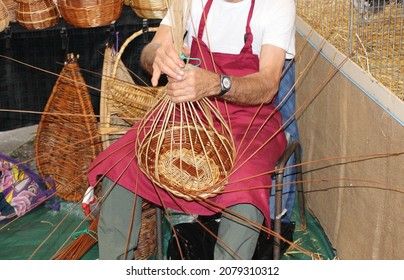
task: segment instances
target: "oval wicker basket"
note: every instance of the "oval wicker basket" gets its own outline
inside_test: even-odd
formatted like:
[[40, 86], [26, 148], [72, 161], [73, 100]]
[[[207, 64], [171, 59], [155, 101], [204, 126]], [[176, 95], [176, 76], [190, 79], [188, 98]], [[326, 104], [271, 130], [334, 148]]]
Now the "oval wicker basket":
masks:
[[6, 5], [0, 0], [0, 32], [4, 31], [9, 25], [9, 14]]
[[166, 14], [168, 9], [167, 6], [167, 0], [130, 0], [130, 5], [132, 9], [136, 14], [138, 16], [141, 18], [152, 19], [162, 19]]
[[[123, 119], [128, 123], [132, 125], [133, 124], [144, 116], [149, 109], [154, 105], [163, 92], [163, 87], [158, 87], [142, 86], [122, 80], [117, 77], [117, 72], [121, 58], [128, 44], [145, 31], [139, 30], [126, 39], [116, 56], [111, 75], [111, 77], [107, 78], [106, 87], [107, 94], [106, 95], [107, 100], [113, 102], [115, 107], [119, 109], [117, 116]], [[149, 32], [157, 31], [157, 28], [149, 28]]]
[[81, 28], [87, 28], [105, 26], [110, 24], [118, 19], [121, 15], [123, 7], [123, 0], [106, 0], [102, 1], [98, 0], [58, 0], [58, 7], [62, 17], [69, 24], [76, 27]]
[[59, 21], [59, 13], [56, 4], [51, 0], [14, 0], [17, 2], [16, 13], [16, 21], [22, 26], [29, 30], [36, 30], [43, 29], [57, 25]]
[[16, 22], [16, 13], [17, 3], [13, 0], [3, 0], [4, 3], [7, 8], [9, 15], [9, 21], [12, 22]]

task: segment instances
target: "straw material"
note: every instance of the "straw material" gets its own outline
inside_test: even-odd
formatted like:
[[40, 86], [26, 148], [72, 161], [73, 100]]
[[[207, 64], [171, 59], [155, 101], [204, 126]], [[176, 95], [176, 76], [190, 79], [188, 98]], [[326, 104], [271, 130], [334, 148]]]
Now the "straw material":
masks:
[[0, 32], [4, 31], [9, 25], [9, 14], [6, 5], [0, 0]]
[[27, 29], [32, 30], [44, 29], [50, 27], [57, 25], [59, 20], [59, 13], [57, 8], [55, 4], [52, 0], [14, 0], [17, 2], [16, 15], [16, 20], [19, 24]]
[[61, 14], [65, 21], [71, 25], [80, 28], [89, 28], [94, 27], [105, 26], [110, 24], [118, 19], [121, 15], [123, 7], [123, 0], [106, 0], [102, 1], [98, 0], [58, 0], [58, 6]]
[[[143, 30], [139, 30], [133, 34], [124, 42], [116, 56], [114, 65], [112, 70], [111, 77], [106, 77], [107, 81], [106, 91], [107, 93], [104, 102], [108, 102], [110, 107], [117, 109], [116, 111], [116, 115], [124, 120], [129, 124], [133, 124], [144, 116], [149, 109], [154, 105], [163, 92], [163, 88], [159, 87], [139, 86], [134, 83], [123, 80], [118, 77], [117, 74], [122, 67], [119, 67], [121, 61], [121, 57], [125, 49], [131, 41], [132, 41], [139, 35], [143, 34]], [[149, 28], [149, 32], [156, 31], [158, 28]]]
[[131, 7], [138, 17], [142, 18], [151, 19], [161, 19], [166, 15], [168, 8], [169, 4], [166, 4], [170, 1], [166, 0], [130, 0], [130, 3]]
[[40, 121], [38, 128], [35, 146], [36, 160], [38, 170], [42, 177], [49, 177], [53, 178], [57, 186], [56, 195], [65, 200], [76, 202], [82, 200], [84, 194], [88, 186], [87, 177], [87, 169], [89, 165], [100, 152], [102, 148], [100, 136], [98, 130], [97, 120], [94, 114], [90, 96], [89, 94], [75, 57], [70, 53], [67, 62], [64, 66], [49, 98]]
[[12, 22], [16, 22], [16, 13], [17, 3], [13, 0], [3, 0], [4, 3], [7, 8], [9, 15], [9, 21]]

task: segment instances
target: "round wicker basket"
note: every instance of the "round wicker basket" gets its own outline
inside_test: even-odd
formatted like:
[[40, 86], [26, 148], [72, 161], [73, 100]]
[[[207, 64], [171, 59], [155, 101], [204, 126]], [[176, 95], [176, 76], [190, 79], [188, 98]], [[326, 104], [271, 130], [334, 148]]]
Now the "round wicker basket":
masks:
[[9, 14], [6, 5], [0, 0], [0, 32], [4, 31], [8, 26], [9, 24]]
[[[163, 92], [163, 87], [156, 87], [142, 86], [122, 80], [117, 77], [117, 72], [119, 63], [124, 52], [129, 43], [144, 32], [143, 30], [139, 30], [127, 38], [117, 54], [111, 75], [107, 80], [106, 84], [107, 100], [114, 103], [114, 107], [119, 108], [117, 115], [131, 125], [143, 117], [156, 102]], [[157, 30], [157, 28], [149, 28], [148, 31], [152, 32]]]
[[123, 6], [123, 0], [106, 0], [102, 1], [96, 0], [58, 0], [58, 7], [60, 11], [61, 15], [66, 22], [71, 25], [80, 28], [87, 28], [104, 26], [108, 25], [117, 20], [120, 16], [122, 12]]
[[27, 29], [32, 30], [44, 29], [50, 27], [57, 25], [59, 20], [59, 13], [57, 8], [53, 0], [14, 0], [17, 2], [16, 15], [16, 20], [19, 24]]
[[150, 0], [152, 1], [144, 0], [130, 0], [130, 3], [131, 7], [138, 17], [142, 18], [151, 19], [162, 19], [166, 14], [168, 9], [167, 6], [167, 0]]
[[9, 14], [9, 18], [10, 22], [16, 22], [16, 13], [17, 3], [13, 0], [3, 0], [4, 3], [7, 8]]

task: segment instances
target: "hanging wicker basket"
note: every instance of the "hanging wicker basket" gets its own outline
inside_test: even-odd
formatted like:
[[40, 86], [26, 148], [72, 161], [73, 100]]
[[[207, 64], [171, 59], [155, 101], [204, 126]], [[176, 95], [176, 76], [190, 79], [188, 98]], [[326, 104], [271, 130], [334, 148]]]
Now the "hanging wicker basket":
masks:
[[65, 200], [75, 202], [82, 200], [84, 194], [88, 187], [87, 176], [87, 170], [89, 165], [102, 150], [100, 135], [98, 133], [98, 124], [93, 109], [90, 96], [86, 85], [81, 73], [75, 56], [69, 53], [67, 61], [62, 70], [49, 98], [38, 126], [35, 146], [36, 160], [38, 171], [42, 176], [50, 177], [55, 181], [57, 186], [56, 195]]
[[13, 0], [3, 0], [4, 3], [7, 8], [9, 15], [9, 21], [12, 22], [16, 22], [16, 13], [17, 3]]
[[148, 19], [161, 19], [166, 15], [168, 8], [166, 3], [170, 1], [164, 0], [153, 0], [149, 1], [145, 0], [130, 0], [130, 3], [131, 7], [138, 17]]
[[53, 1], [54, 0], [14, 0], [17, 2], [16, 13], [16, 21], [22, 26], [29, 30], [34, 30], [45, 29], [57, 25], [59, 20], [59, 13], [57, 7]]
[[0, 32], [4, 31], [9, 25], [9, 14], [6, 5], [0, 0]]
[[123, 0], [106, 0], [102, 1], [98, 0], [58, 0], [58, 7], [60, 11], [61, 15], [66, 22], [71, 25], [80, 28], [87, 28], [105, 26], [110, 24], [118, 19], [121, 15], [123, 7]]
[[[163, 87], [159, 87], [141, 86], [121, 79], [117, 76], [122, 56], [129, 43], [144, 32], [143, 30], [139, 30], [126, 39], [116, 56], [114, 65], [112, 70], [111, 77], [107, 77], [106, 86], [106, 97], [103, 102], [109, 102], [108, 106], [117, 108], [116, 115], [124, 120], [131, 125], [141, 119], [157, 101], [163, 93]], [[149, 28], [149, 32], [157, 31], [157, 28]]]

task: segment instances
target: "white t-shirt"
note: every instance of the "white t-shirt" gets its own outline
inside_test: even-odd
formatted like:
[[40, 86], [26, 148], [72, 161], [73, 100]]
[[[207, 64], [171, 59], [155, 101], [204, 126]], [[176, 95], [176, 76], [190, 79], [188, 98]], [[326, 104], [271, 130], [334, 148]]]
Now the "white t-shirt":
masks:
[[[295, 22], [296, 10], [294, 0], [256, 0], [252, 18], [250, 23], [252, 34], [254, 35], [253, 44], [253, 53], [259, 55], [262, 44], [272, 44], [285, 50], [287, 59], [293, 58], [295, 54]], [[251, 0], [245, 0], [235, 3], [228, 2], [224, 0], [214, 0], [210, 9], [203, 37], [203, 41], [208, 45], [211, 51], [216, 52], [234, 54], [239, 54], [244, 44], [244, 39], [245, 29], [250, 8]], [[207, 0], [192, 0], [191, 14], [186, 25], [187, 35], [184, 41], [188, 46], [191, 46], [192, 36], [197, 36], [198, 29], [202, 11]], [[167, 25], [171, 25], [170, 13], [169, 11], [161, 23]]]

